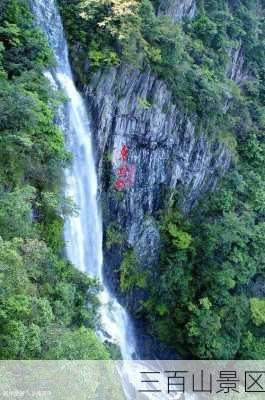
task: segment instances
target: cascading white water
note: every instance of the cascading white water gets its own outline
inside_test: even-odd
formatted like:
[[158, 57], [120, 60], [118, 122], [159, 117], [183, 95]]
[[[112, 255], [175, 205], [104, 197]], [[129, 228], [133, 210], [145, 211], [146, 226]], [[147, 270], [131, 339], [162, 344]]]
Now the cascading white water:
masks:
[[101, 323], [102, 327], [99, 333], [102, 338], [117, 344], [120, 348], [123, 359], [131, 360], [135, 354], [135, 345], [132, 325], [126, 311], [110, 293], [105, 285], [102, 271], [103, 263], [102, 238], [102, 223], [97, 198], [98, 187], [94, 160], [90, 125], [86, 108], [83, 100], [75, 86], [69, 61], [67, 44], [65, 38], [60, 16], [54, 0], [30, 0], [38, 24], [46, 35], [50, 46], [53, 50], [56, 62], [56, 66], [47, 71], [46, 75], [54, 86], [64, 91], [68, 99], [67, 105], [60, 110], [58, 119], [60, 127], [64, 130], [68, 148], [73, 156], [73, 162], [71, 167], [65, 171], [66, 185], [66, 195], [73, 199], [79, 210], [78, 215], [70, 217], [66, 221], [64, 234], [66, 245], [66, 252], [69, 259], [79, 270], [99, 279], [103, 286], [103, 290], [100, 295], [101, 305]]
[[[91, 132], [88, 115], [83, 99], [75, 87], [69, 61], [67, 44], [64, 35], [61, 19], [54, 0], [29, 0], [36, 17], [37, 23], [44, 32], [54, 53], [56, 66], [45, 72], [53, 87], [63, 90], [68, 99], [66, 106], [62, 106], [58, 113], [58, 123], [65, 134], [67, 146], [73, 157], [72, 167], [65, 171], [66, 195], [73, 199], [79, 210], [78, 215], [70, 217], [66, 220], [64, 233], [66, 245], [66, 252], [69, 259], [78, 269], [96, 278], [101, 282], [103, 289], [100, 295], [101, 307], [101, 328], [98, 333], [103, 340], [107, 340], [116, 344], [120, 347], [123, 360], [131, 360], [136, 358], [136, 349], [132, 324], [126, 311], [110, 293], [104, 281], [103, 273], [102, 224], [97, 198], [98, 187], [93, 152]], [[143, 363], [125, 363], [119, 370], [122, 377], [124, 391], [126, 399], [130, 400], [135, 398], [135, 389], [138, 383], [139, 373], [143, 367]], [[152, 393], [144, 398], [151, 400], [157, 400], [161, 398], [160, 394]], [[148, 361], [144, 365], [148, 371]]]

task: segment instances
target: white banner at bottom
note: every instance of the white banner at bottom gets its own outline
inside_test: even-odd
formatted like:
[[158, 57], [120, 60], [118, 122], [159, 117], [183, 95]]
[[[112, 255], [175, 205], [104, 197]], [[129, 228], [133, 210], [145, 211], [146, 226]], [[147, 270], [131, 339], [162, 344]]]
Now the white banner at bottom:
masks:
[[138, 361], [0, 361], [0, 399], [7, 400], [25, 399], [30, 400], [143, 400], [197, 400], [202, 399], [254, 400], [265, 399], [265, 361], [185, 361], [181, 360], [171, 361]]

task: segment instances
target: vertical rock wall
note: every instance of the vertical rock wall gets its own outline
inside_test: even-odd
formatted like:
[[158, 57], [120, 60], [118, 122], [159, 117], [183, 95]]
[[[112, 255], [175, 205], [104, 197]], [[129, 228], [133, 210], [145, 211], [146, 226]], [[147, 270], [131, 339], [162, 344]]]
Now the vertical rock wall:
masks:
[[[114, 221], [122, 228], [130, 245], [134, 247], [143, 265], [147, 266], [156, 260], [159, 241], [159, 237], [153, 217], [158, 210], [162, 209], [166, 198], [169, 194], [180, 190], [184, 190], [184, 197], [183, 208], [189, 210], [204, 191], [215, 186], [218, 179], [228, 168], [230, 163], [230, 155], [224, 145], [219, 145], [216, 140], [208, 138], [205, 134], [197, 135], [195, 131], [195, 122], [173, 103], [172, 96], [164, 83], [148, 73], [143, 73], [127, 65], [123, 65], [119, 68], [97, 73], [93, 78], [90, 85], [86, 89], [86, 95], [92, 108], [93, 129], [98, 149], [98, 163], [103, 192], [104, 206], [107, 214], [105, 220]], [[136, 167], [136, 179], [132, 188], [119, 191], [115, 190], [114, 183], [117, 169], [120, 163], [120, 151], [124, 143], [129, 149], [128, 162]]]
[[169, 16], [172, 20], [173, 22], [177, 22], [181, 20], [185, 17], [190, 18], [190, 19], [194, 17], [196, 12], [196, 0], [161, 0], [157, 9], [157, 15], [165, 15]]

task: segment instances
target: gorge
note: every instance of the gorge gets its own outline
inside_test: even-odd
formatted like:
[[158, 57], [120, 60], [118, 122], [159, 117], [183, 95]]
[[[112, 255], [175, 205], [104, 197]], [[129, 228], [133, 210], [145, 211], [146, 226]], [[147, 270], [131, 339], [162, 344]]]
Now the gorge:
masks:
[[182, 0], [2, 0], [0, 7], [0, 188], [1, 322], [0, 337], [2, 358], [76, 359], [193, 358], [205, 359], [262, 358], [265, 353], [264, 329], [265, 289], [264, 243], [265, 153], [264, 137], [265, 117], [264, 102], [265, 85], [264, 2], [260, 0], [191, 1]]
[[104, 280], [102, 269], [103, 265], [103, 260], [101, 216], [97, 198], [98, 194], [96, 173], [94, 162], [92, 139], [90, 124], [83, 100], [75, 87], [68, 58], [68, 51], [60, 18], [54, 0], [45, 1], [35, 0], [32, 5], [39, 25], [47, 35], [48, 41], [54, 53], [57, 66], [52, 70], [45, 72], [52, 85], [64, 91], [67, 97], [67, 104], [61, 108], [61, 119], [59, 123], [66, 136], [66, 141], [73, 158], [72, 167], [65, 172], [66, 189], [66, 195], [72, 199], [78, 208], [78, 215], [70, 217], [66, 223], [64, 235], [65, 239], [67, 256], [76, 268], [98, 279], [103, 286], [100, 296], [101, 306], [100, 310], [101, 318], [100, 336], [114, 343], [120, 347], [122, 358], [129, 360], [136, 356], [135, 351], [133, 328], [126, 312], [111, 295]]

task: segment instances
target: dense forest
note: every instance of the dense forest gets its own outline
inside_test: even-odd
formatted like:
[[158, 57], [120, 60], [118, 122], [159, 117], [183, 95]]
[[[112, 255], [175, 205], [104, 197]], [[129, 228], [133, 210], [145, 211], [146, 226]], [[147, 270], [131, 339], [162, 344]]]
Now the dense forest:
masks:
[[[214, 96], [212, 100], [206, 91], [206, 98], [216, 108], [207, 118], [207, 125], [212, 116], [221, 141], [225, 130], [233, 137], [234, 164], [232, 170], [226, 176], [216, 192], [203, 198], [188, 218], [180, 213], [177, 203], [159, 217], [163, 237], [164, 247], [161, 253], [161, 263], [159, 269], [159, 285], [150, 291], [150, 296], [142, 311], [147, 317], [156, 334], [164, 340], [174, 345], [179, 353], [190, 354], [197, 358], [229, 359], [233, 358], [254, 359], [264, 359], [265, 354], [264, 327], [264, 292], [255, 291], [255, 282], [259, 280], [264, 283], [264, 196], [265, 192], [264, 179], [265, 170], [264, 125], [265, 110], [264, 105], [265, 94], [264, 79], [265, 68], [264, 15], [264, 5], [251, 1], [232, 1], [228, 2], [205, 2], [196, 18], [190, 23], [184, 24], [184, 30], [191, 40], [192, 45], [190, 55], [198, 65], [206, 82], [200, 81]], [[222, 108], [223, 98], [218, 96], [221, 82], [221, 93], [229, 93], [229, 83], [225, 77], [225, 52], [231, 40], [241, 42], [245, 61], [244, 67], [251, 78], [239, 87], [230, 87], [232, 102], [228, 113], [218, 113]], [[204, 90], [197, 90], [196, 80], [192, 85], [194, 91], [204, 98]], [[204, 117], [198, 109], [200, 119]], [[204, 104], [205, 110], [210, 110]], [[227, 85], [228, 92], [223, 85]]]
[[[126, 63], [153, 74], [166, 82], [180, 108], [195, 116], [198, 135], [202, 129], [228, 146], [233, 158], [231, 168], [213, 193], [206, 193], [188, 214], [182, 210], [182, 196], [179, 192], [156, 216], [162, 240], [159, 262], [143, 276], [132, 254], [122, 263], [120, 271], [120, 291], [129, 293], [136, 286], [146, 289], [146, 297], [139, 308], [137, 317], [150, 329], [151, 333], [181, 356], [203, 359], [265, 359], [265, 249], [264, 245], [265, 229], [265, 5], [262, 0], [198, 0], [195, 18], [174, 25], [169, 17], [155, 15], [156, 0], [58, 0], [70, 48], [71, 62], [80, 85], [87, 84], [95, 71]], [[54, 123], [57, 108], [65, 100], [62, 94], [52, 90], [42, 72], [55, 62], [41, 32], [36, 28], [26, 0], [4, 0], [0, 5], [0, 249], [1, 276], [0, 297], [0, 355], [2, 359], [15, 358], [81, 359], [110, 357], [109, 351], [98, 340], [94, 332], [97, 321], [98, 283], [79, 272], [64, 258], [62, 232], [65, 216], [78, 211], [62, 194], [62, 169], [71, 162], [71, 155], [65, 151], [62, 133]], [[231, 49], [242, 50], [246, 79], [238, 86], [227, 74]]]
[[30, 12], [28, 2], [19, 0], [3, 0], [0, 5], [0, 200], [0, 306], [0, 359], [104, 359], [109, 357], [108, 352], [98, 340], [94, 332], [94, 327], [96, 322], [98, 301], [97, 296], [98, 284], [87, 276], [77, 271], [62, 255], [63, 243], [62, 238], [63, 216], [75, 211], [73, 205], [62, 195], [61, 184], [62, 168], [70, 162], [71, 157], [64, 149], [64, 142], [62, 134], [54, 123], [55, 111], [63, 100], [62, 94], [54, 92], [42, 72], [55, 61], [40, 30], [34, 27], [33, 18]]
[[[145, 287], [149, 296], [139, 309], [139, 318], [146, 320], [154, 335], [171, 346], [183, 357], [223, 359], [238, 358], [256, 359], [265, 357], [264, 322], [265, 301], [262, 294], [255, 295], [255, 281], [264, 282], [264, 236], [265, 156], [264, 139], [265, 117], [264, 101], [265, 97], [264, 76], [265, 72], [264, 13], [264, 4], [257, 1], [198, 1], [196, 17], [181, 24], [173, 24], [168, 17], [157, 17], [154, 12], [155, 4], [148, 0], [124, 2], [118, 1], [77, 0], [60, 3], [71, 48], [72, 60], [80, 81], [85, 82], [89, 75], [84, 73], [82, 68], [84, 60], [89, 57], [92, 71], [126, 62], [144, 70], [150, 70], [166, 82], [174, 94], [176, 102], [190, 113], [197, 115], [197, 130], [203, 129], [227, 143], [233, 155], [233, 165], [215, 193], [206, 195], [188, 216], [181, 211], [181, 195], [157, 216], [163, 242], [159, 266], [155, 266], [144, 278], [131, 253], [121, 266], [121, 291], [129, 291], [134, 286]], [[242, 47], [245, 71], [249, 78], [239, 86], [228, 77], [229, 49]], [[229, 101], [229, 112], [224, 112], [225, 102]]]

